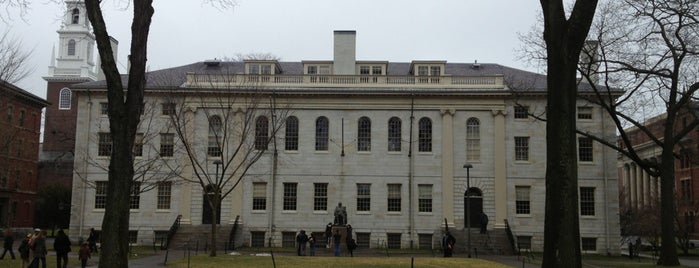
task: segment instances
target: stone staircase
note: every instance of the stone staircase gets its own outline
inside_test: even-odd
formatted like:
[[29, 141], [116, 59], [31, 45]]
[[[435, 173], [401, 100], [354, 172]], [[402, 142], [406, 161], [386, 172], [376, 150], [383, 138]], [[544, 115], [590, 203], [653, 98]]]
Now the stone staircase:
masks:
[[[201, 251], [209, 249], [211, 246], [211, 224], [202, 224], [200, 225], [180, 225], [176, 233], [170, 242], [169, 247], [171, 249], [182, 249], [187, 248]], [[219, 224], [216, 229], [216, 248], [222, 250], [228, 247], [229, 236], [233, 228], [234, 224]], [[240, 230], [240, 225], [237, 229]]]
[[[485, 234], [479, 234], [479, 228], [471, 228], [471, 241], [472, 255], [512, 255], [514, 254], [507, 237], [505, 229], [491, 229]], [[460, 253], [458, 254], [466, 253], [467, 241], [467, 229], [457, 230], [449, 230], [456, 239], [455, 249], [455, 253]]]

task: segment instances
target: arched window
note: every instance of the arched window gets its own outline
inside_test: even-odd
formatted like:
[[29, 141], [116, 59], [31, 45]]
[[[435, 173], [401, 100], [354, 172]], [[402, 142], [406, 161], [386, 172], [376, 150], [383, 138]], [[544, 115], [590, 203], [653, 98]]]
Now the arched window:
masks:
[[432, 152], [432, 123], [430, 119], [426, 117], [422, 117], [418, 122], [419, 126], [418, 141], [419, 139], [419, 152]]
[[357, 147], [358, 151], [371, 151], [371, 120], [367, 117], [362, 117], [358, 120], [357, 141]]
[[80, 12], [78, 8], [76, 8], [72, 10], [72, 24], [78, 24], [79, 22], [79, 18]]
[[267, 117], [263, 116], [261, 116], [257, 118], [255, 128], [255, 142], [254, 140], [255, 149], [260, 150], [267, 150], [268, 142], [268, 121]]
[[480, 123], [478, 119], [474, 118], [469, 118], [466, 123], [466, 161], [476, 161], [480, 160]]
[[329, 131], [329, 122], [327, 118], [323, 116], [317, 118], [316, 123], [316, 129], [315, 133], [316, 137], [315, 142], [315, 151], [328, 151]]
[[388, 122], [388, 152], [397, 152], [401, 151], [401, 120], [397, 117], [391, 117]]
[[293, 116], [289, 116], [286, 121], [285, 144], [285, 150], [295, 151], [298, 150], [298, 146], [299, 124], [298, 118]]
[[70, 89], [68, 88], [64, 88], [60, 90], [59, 95], [59, 109], [64, 110], [71, 109], [71, 105], [72, 93]]
[[69, 56], [75, 56], [76, 52], [76, 41], [72, 39], [68, 41], [68, 51], [67, 51]]
[[222, 122], [220, 116], [214, 115], [209, 118], [209, 133], [207, 154], [210, 156], [221, 156], [222, 152], [221, 140], [222, 128]]

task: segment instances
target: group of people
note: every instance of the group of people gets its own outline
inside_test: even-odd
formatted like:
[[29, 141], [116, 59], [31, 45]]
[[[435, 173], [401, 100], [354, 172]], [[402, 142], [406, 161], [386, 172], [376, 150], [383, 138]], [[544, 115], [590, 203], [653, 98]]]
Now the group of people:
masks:
[[[26, 234], [17, 249], [22, 261], [21, 267], [38, 268], [41, 263], [41, 268], [46, 268], [46, 256], [48, 252], [46, 244], [46, 230], [35, 229], [33, 233]], [[71, 250], [71, 241], [61, 228], [57, 233], [54, 240], [53, 246], [56, 253], [57, 263], [57, 267], [61, 268], [66, 268], [68, 264], [68, 254]], [[7, 251], [12, 259], [15, 259], [15, 254], [13, 250], [14, 242], [14, 235], [11, 229], [7, 229], [4, 235], [3, 244], [4, 251], [0, 256], [0, 260], [5, 258]], [[81, 246], [79, 253], [79, 259], [82, 264], [82, 268], [86, 267], [87, 261], [90, 257], [90, 253], [87, 242]]]
[[[315, 256], [315, 252], [317, 240], [313, 233], [307, 234], [305, 230], [300, 230], [296, 237], [297, 249], [297, 256], [306, 256], [306, 247], [308, 242], [309, 252], [309, 256]], [[333, 224], [331, 221], [326, 227], [323, 237], [326, 244], [326, 248], [330, 248], [332, 244], [334, 248], [334, 256], [340, 256], [340, 249], [342, 242], [342, 233], [336, 228], [333, 232]], [[357, 244], [355, 240], [352, 236], [352, 226], [348, 224], [344, 227], [346, 228], [345, 242], [349, 255], [353, 258], [353, 251], [357, 248]]]

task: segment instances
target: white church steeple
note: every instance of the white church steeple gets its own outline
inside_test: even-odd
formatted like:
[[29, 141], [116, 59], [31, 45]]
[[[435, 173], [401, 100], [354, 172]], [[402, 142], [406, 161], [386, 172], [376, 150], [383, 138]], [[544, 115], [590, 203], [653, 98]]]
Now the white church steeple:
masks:
[[52, 79], [63, 79], [74, 80], [93, 81], [97, 79], [95, 60], [95, 38], [93, 34], [91, 25], [86, 15], [86, 8], [83, 0], [70, 0], [65, 1], [66, 7], [61, 26], [57, 32], [59, 36], [58, 50], [51, 54], [53, 58], [50, 65], [47, 80]]

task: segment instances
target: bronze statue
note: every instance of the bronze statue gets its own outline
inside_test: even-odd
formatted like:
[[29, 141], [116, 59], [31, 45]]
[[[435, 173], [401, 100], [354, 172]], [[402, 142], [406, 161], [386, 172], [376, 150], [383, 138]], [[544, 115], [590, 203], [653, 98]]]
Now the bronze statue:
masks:
[[342, 206], [342, 205], [341, 201], [335, 209], [334, 214], [334, 224], [337, 225], [343, 225], [347, 224], [347, 216], [346, 207]]

